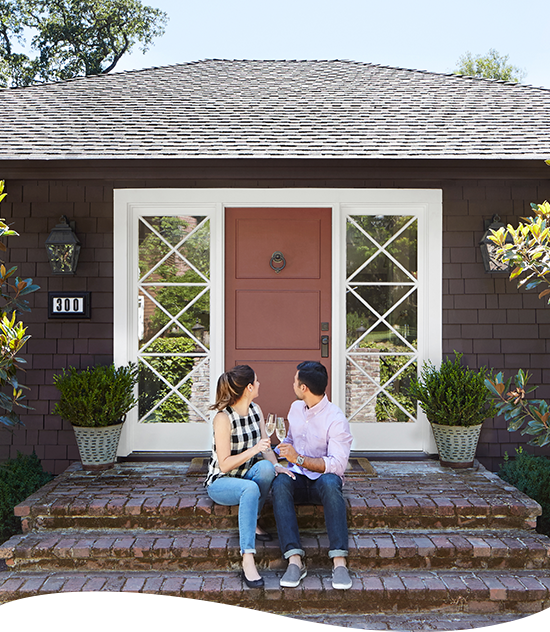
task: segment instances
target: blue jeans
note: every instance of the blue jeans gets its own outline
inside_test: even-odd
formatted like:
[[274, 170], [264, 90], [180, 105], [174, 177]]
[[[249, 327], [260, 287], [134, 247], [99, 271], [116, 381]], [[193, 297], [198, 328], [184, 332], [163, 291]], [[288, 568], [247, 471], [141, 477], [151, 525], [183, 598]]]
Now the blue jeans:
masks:
[[329, 558], [348, 556], [348, 535], [346, 503], [342, 491], [342, 481], [338, 475], [331, 473], [325, 473], [313, 481], [304, 475], [296, 474], [296, 480], [285, 474], [278, 474], [272, 485], [273, 506], [280, 546], [285, 559], [297, 554], [303, 557], [304, 552], [301, 546], [295, 508], [295, 504], [323, 504], [325, 521], [329, 542]]
[[218, 478], [207, 487], [207, 492], [210, 498], [217, 504], [229, 506], [239, 505], [238, 519], [241, 554], [248, 553], [256, 553], [255, 544], [255, 535], [257, 520], [265, 501], [275, 475], [274, 465], [266, 460], [260, 460], [253, 465], [243, 478], [230, 476], [222, 476]]

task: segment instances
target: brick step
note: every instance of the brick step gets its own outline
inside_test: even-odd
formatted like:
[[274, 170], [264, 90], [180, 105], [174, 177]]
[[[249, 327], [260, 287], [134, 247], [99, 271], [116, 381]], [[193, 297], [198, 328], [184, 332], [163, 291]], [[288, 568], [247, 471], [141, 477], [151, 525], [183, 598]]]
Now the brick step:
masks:
[[322, 613], [328, 610], [333, 614], [431, 612], [502, 614], [512, 613], [523, 614], [538, 612], [550, 605], [550, 576], [543, 571], [386, 571], [353, 570], [353, 587], [345, 592], [332, 589], [329, 570], [310, 570], [300, 587], [293, 589], [282, 589], [279, 585], [280, 571], [262, 571], [266, 588], [250, 590], [243, 583], [237, 571], [120, 571], [55, 571], [51, 572], [11, 571], [0, 572], [0, 603], [24, 597], [49, 593], [89, 591], [142, 592], [207, 600], [283, 614], [300, 612], [304, 614]]
[[204, 615], [169, 615], [157, 616], [135, 615], [42, 615], [37, 617], [3, 616], [1, 623], [3, 632], [96, 632], [100, 631], [125, 632], [180, 632], [184, 630], [238, 632], [279, 632], [283, 630], [292, 630], [296, 632], [310, 632], [314, 630], [357, 630], [365, 632], [408, 632], [426, 630], [433, 632], [450, 632], [454, 630], [468, 630], [472, 632], [548, 632], [550, 624], [550, 614], [509, 614], [413, 613], [402, 615], [374, 614], [366, 616], [362, 614], [304, 614], [296, 612], [292, 614], [233, 614], [226, 612], [222, 614]]
[[[226, 569], [238, 567], [240, 560], [238, 532], [234, 531], [116, 531], [46, 530], [17, 535], [0, 547], [0, 555], [11, 568], [64, 568], [156, 570], [207, 569]], [[498, 569], [535, 569], [550, 568], [550, 538], [533, 532], [512, 530], [504, 531], [463, 530], [459, 531], [417, 531], [351, 530], [349, 541], [350, 566], [355, 569], [405, 569], [409, 568], [430, 569]], [[310, 567], [324, 567], [328, 554], [328, 539], [325, 532], [304, 532], [302, 541]], [[258, 562], [262, 567], [277, 568], [283, 565], [277, 538], [270, 542], [257, 542]]]
[[[155, 529], [237, 529], [239, 508], [216, 505], [205, 495], [172, 495], [164, 498], [143, 496], [119, 497], [95, 497], [88, 499], [59, 500], [46, 504], [23, 502], [15, 508], [15, 514], [22, 518], [23, 530], [80, 528], [85, 529], [109, 528], [114, 529], [130, 528]], [[490, 528], [534, 528], [540, 509], [534, 502], [510, 503], [508, 499], [488, 503], [482, 500], [441, 497], [429, 502], [410, 496], [399, 498], [359, 498], [346, 494], [348, 506], [348, 525], [352, 528], [408, 528], [412, 529], [465, 528], [477, 529]], [[298, 523], [301, 529], [324, 528], [323, 506], [297, 506]], [[275, 524], [271, 503], [268, 499], [262, 513], [262, 524], [268, 528], [274, 528]]]
[[[16, 507], [14, 512], [21, 518], [24, 531], [39, 528], [67, 529], [72, 528], [94, 529], [98, 528], [191, 529], [237, 529], [237, 508], [214, 505], [207, 495], [201, 478], [188, 475], [189, 463], [124, 463], [104, 472], [83, 472], [78, 464], [71, 465], [67, 471]], [[442, 468], [435, 462], [376, 462], [377, 477], [349, 477], [343, 490], [348, 503], [348, 522], [351, 528], [421, 529], [456, 528], [534, 528], [541, 509], [537, 503], [480, 466], [467, 471]], [[323, 528], [324, 522], [322, 507], [304, 506], [298, 508], [300, 528]], [[274, 528], [274, 519], [269, 498], [261, 518], [267, 528]]]

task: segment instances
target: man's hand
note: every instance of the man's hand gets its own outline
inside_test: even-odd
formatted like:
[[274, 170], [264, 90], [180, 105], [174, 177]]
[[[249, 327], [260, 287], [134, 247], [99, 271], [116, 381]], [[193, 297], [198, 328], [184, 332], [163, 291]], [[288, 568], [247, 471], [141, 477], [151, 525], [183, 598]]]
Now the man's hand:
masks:
[[280, 456], [286, 459], [291, 463], [296, 463], [296, 459], [298, 454], [293, 446], [287, 443], [283, 442], [278, 445], [279, 451]]

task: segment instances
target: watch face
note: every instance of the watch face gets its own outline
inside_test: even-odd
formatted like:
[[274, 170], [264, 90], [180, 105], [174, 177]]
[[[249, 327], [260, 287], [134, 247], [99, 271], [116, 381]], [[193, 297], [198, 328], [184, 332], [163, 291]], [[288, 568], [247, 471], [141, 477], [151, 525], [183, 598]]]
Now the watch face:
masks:
[[303, 456], [299, 455], [297, 458], [297, 464], [301, 466], [302, 464], [303, 466], [304, 460], [305, 460]]

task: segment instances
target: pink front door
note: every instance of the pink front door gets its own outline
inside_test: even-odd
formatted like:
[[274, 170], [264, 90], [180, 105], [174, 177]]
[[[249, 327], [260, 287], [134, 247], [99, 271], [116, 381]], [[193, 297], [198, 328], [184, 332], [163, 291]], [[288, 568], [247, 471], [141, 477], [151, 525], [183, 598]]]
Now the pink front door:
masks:
[[256, 372], [261, 384], [258, 402], [264, 413], [273, 412], [286, 417], [290, 405], [295, 398], [292, 387], [297, 364], [304, 360], [316, 360], [322, 362], [329, 372], [329, 386], [330, 390], [331, 334], [331, 208], [227, 208], [226, 213], [225, 295], [226, 318], [225, 335], [225, 368], [240, 364], [249, 364]]

